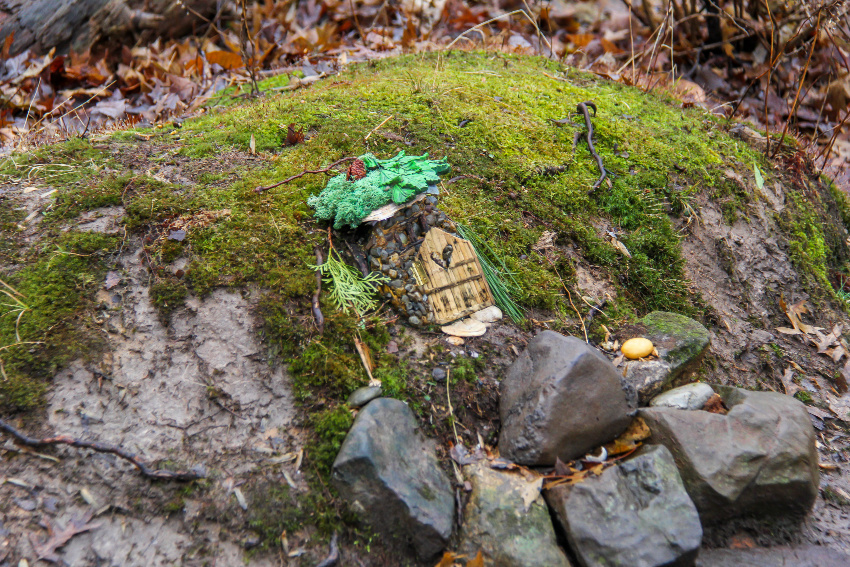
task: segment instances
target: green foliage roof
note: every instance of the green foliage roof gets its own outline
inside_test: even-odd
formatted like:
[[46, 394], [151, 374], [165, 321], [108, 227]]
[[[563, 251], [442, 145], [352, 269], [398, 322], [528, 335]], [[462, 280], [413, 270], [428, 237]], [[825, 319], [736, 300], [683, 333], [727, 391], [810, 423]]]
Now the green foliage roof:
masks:
[[315, 209], [317, 218], [334, 221], [334, 228], [339, 228], [345, 225], [355, 227], [374, 210], [391, 202], [403, 203], [415, 194], [425, 191], [429, 185], [439, 180], [439, 175], [448, 172], [450, 167], [445, 158], [438, 160], [429, 160], [427, 153], [420, 156], [408, 156], [401, 150], [395, 157], [385, 160], [377, 159], [371, 152], [360, 157], [367, 171], [366, 176], [357, 180], [348, 178], [346, 173], [339, 174], [331, 179], [321, 193], [308, 199], [308, 204]]

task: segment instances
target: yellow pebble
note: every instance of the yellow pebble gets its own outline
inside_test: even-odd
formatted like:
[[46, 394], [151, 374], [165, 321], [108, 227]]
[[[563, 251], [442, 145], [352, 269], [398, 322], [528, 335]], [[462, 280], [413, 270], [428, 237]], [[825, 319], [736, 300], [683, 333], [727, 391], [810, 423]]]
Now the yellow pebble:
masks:
[[653, 352], [654, 346], [652, 342], [645, 338], [633, 338], [628, 340], [622, 345], [621, 350], [625, 357], [631, 359], [637, 359], [647, 357]]

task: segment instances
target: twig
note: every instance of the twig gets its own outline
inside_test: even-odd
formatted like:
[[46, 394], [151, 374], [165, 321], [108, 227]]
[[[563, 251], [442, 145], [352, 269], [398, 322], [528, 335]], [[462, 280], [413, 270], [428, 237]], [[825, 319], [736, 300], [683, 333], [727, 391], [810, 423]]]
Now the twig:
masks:
[[377, 126], [365, 136], [364, 141], [367, 141], [372, 134], [374, 133], [386, 123], [394, 117], [394, 115], [391, 115], [384, 120]]
[[258, 193], [283, 185], [308, 174], [326, 173], [341, 163], [358, 159], [357, 157], [347, 157], [338, 160], [325, 168], [317, 170], [306, 170], [299, 173], [273, 185], [257, 187], [254, 191]]
[[[586, 343], [590, 344], [589, 343], [586, 326], [583, 319], [578, 310], [575, 306], [572, 300], [570, 291], [569, 291], [564, 284], [564, 290], [568, 293], [568, 297], [570, 304], [573, 308], [580, 320], [583, 331], [585, 338]], [[562, 283], [563, 285], [563, 280]]]
[[339, 552], [337, 543], [338, 537], [337, 532], [334, 532], [331, 539], [330, 544], [330, 549], [329, 553], [324, 560], [319, 563], [316, 567], [331, 567], [337, 564], [339, 557]]
[[[463, 38], [469, 33], [474, 31], [478, 31], [483, 27], [501, 19], [517, 14], [522, 14], [534, 26], [538, 33], [540, 33], [539, 28], [536, 23], [526, 11], [522, 9], [518, 9], [508, 13], [503, 14], [476, 25], [465, 31], [452, 41], [445, 49], [447, 51], [451, 49], [456, 42]], [[541, 33], [541, 35], [546, 44], [552, 52], [552, 46], [548, 39]]]
[[[316, 290], [312, 298], [312, 312], [320, 334], [323, 334], [324, 328], [324, 317], [320, 307], [319, 298], [320, 298], [322, 283], [322, 275], [320, 270], [316, 270]], [[315, 245], [314, 250], [316, 256], [317, 266], [321, 266], [324, 261], [322, 255], [322, 251], [320, 245]]]
[[[792, 106], [776, 148], [772, 152], [771, 156], [776, 156], [783, 144], [791, 121], [796, 115], [801, 91], [810, 66], [812, 56], [817, 44], [817, 36], [813, 39], [810, 52], [799, 81], [797, 91]], [[820, 28], [820, 11], [819, 9], [817, 23], [815, 29], [815, 36]], [[769, 147], [765, 154], [768, 155]], [[767, 92], [764, 97], [767, 99]]]
[[578, 104], [577, 109], [578, 113], [582, 114], [585, 120], [587, 130], [586, 137], [589, 149], [597, 164], [600, 172], [600, 177], [593, 185], [591, 191], [595, 190], [600, 187], [606, 178], [607, 173], [604, 167], [602, 159], [596, 151], [593, 141], [593, 135], [594, 131], [588, 108], [592, 108], [594, 117], [596, 116], [597, 108], [593, 102], [587, 101]]
[[97, 442], [90, 442], [77, 439], [67, 436], [57, 436], [41, 439], [31, 438], [20, 432], [0, 418], [0, 429], [13, 437], [18, 444], [33, 447], [41, 447], [62, 444], [78, 448], [90, 449], [96, 452], [112, 454], [128, 461], [137, 468], [143, 476], [156, 479], [189, 481], [204, 478], [204, 475], [188, 472], [175, 472], [158, 469], [152, 469], [137, 458], [135, 454], [129, 452], [119, 447]]
[[450, 392], [450, 373], [451, 367], [447, 368], [446, 377], [447, 402], [448, 406], [449, 414], [455, 438], [457, 444], [461, 444], [457, 433], [453, 412], [453, 408], [451, 403]]

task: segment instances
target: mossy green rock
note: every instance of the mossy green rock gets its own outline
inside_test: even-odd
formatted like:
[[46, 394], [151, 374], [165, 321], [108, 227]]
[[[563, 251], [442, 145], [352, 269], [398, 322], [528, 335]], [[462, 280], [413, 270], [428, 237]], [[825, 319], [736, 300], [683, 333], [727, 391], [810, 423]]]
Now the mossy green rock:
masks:
[[552, 521], [545, 503], [539, 492], [539, 483], [530, 482], [519, 474], [490, 469], [486, 464], [479, 463], [463, 468], [473, 488], [465, 510], [461, 535], [460, 552], [472, 558], [481, 550], [486, 565], [510, 567], [514, 566], [535, 567], [569, 567], [570, 563], [562, 550], [558, 547]]
[[626, 362], [625, 380], [630, 387], [634, 387], [637, 391], [640, 402], [644, 404], [672, 384], [685, 373], [698, 367], [701, 360], [710, 343], [710, 333], [703, 325], [688, 317], [674, 313], [656, 311], [647, 315], [640, 321], [646, 328], [644, 336], [652, 342], [658, 352], [658, 359], [630, 361]]

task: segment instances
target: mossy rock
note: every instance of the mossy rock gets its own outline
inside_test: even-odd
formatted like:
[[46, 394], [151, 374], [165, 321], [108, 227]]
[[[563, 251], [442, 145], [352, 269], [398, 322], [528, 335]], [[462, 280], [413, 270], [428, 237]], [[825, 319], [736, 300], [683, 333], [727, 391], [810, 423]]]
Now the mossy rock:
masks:
[[710, 333], [702, 324], [688, 317], [674, 313], [656, 311], [649, 314], [640, 321], [645, 328], [644, 336], [652, 342], [658, 352], [658, 359], [627, 361], [624, 380], [637, 391], [639, 401], [643, 404], [647, 403], [650, 399], [698, 368], [710, 343]]
[[656, 311], [645, 316], [640, 322], [646, 326], [646, 336], [651, 340], [658, 351], [661, 358], [668, 362], [671, 366], [674, 381], [689, 364], [698, 362], [709, 346], [711, 338], [709, 331], [700, 323], [688, 317], [674, 313]]

